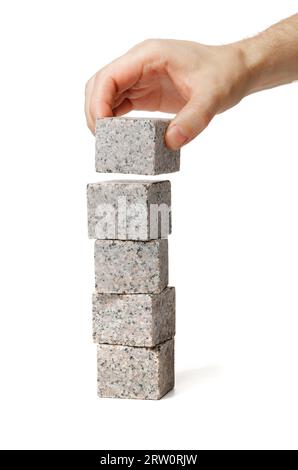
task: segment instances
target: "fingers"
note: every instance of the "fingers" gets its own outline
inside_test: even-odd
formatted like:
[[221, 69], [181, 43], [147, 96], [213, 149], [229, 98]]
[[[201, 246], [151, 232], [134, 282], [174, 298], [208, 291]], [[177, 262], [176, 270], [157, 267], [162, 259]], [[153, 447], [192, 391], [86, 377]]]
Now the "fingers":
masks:
[[123, 110], [130, 107], [127, 101], [125, 101], [125, 91], [132, 87], [139, 79], [142, 73], [143, 64], [140, 60], [138, 55], [133, 53], [133, 51], [129, 51], [126, 55], [120, 57], [100, 71], [88, 82], [86, 89], [86, 97], [85, 112], [88, 126], [94, 133], [96, 117], [113, 117], [116, 108], [117, 113], [124, 114]]
[[117, 84], [115, 80], [112, 75], [105, 75], [101, 77], [99, 73], [95, 78], [92, 93], [90, 99], [90, 113], [93, 119], [97, 117], [109, 117], [113, 116], [113, 107], [115, 99], [118, 93], [118, 89]]
[[90, 113], [90, 102], [91, 94], [93, 90], [94, 80], [94, 75], [87, 83], [85, 89], [85, 115], [87, 123], [88, 128], [93, 132], [94, 132], [94, 122]]
[[113, 116], [116, 112], [117, 115], [124, 114], [132, 109], [137, 103], [138, 94], [142, 96], [142, 90], [134, 90], [136, 95], [131, 102], [127, 101], [126, 91], [132, 88], [140, 79], [146, 66], [156, 62], [157, 58], [159, 58], [163, 47], [163, 42], [159, 40], [147, 40], [136, 45], [125, 54], [114, 61], [95, 74], [88, 82], [86, 88], [85, 111], [88, 127], [94, 132], [96, 117], [106, 117]]
[[131, 101], [127, 98], [123, 100], [121, 104], [114, 108], [114, 113], [113, 111], [114, 116], [121, 116], [128, 113], [129, 112], [133, 109], [133, 105]]
[[96, 117], [109, 117], [113, 116], [113, 103], [115, 98], [117, 94], [117, 87], [111, 76], [110, 78], [108, 75], [103, 82], [101, 86], [101, 94], [99, 94], [98, 89], [98, 73], [89, 80], [86, 86], [85, 99], [85, 112], [88, 128], [94, 133], [95, 129], [95, 125]]
[[214, 95], [200, 93], [200, 96], [193, 96], [190, 100], [180, 111], [168, 127], [165, 138], [167, 146], [174, 150], [179, 148], [189, 142], [205, 129], [216, 113], [217, 109], [217, 101]]

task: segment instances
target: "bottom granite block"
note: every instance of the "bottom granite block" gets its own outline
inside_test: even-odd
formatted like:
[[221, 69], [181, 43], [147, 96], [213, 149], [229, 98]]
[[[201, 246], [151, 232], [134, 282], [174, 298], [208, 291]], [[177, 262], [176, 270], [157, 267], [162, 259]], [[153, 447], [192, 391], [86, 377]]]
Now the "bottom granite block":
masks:
[[146, 399], [159, 399], [174, 387], [174, 339], [171, 339], [153, 348], [139, 347], [133, 347], [118, 345], [99, 344], [97, 347], [98, 389], [98, 397], [123, 398]]

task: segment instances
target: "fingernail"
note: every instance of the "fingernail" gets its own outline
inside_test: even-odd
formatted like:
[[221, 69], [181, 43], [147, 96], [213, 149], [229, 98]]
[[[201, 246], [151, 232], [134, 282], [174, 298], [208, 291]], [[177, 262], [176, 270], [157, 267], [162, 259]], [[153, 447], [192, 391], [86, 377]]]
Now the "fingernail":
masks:
[[178, 125], [174, 124], [169, 127], [166, 134], [166, 142], [169, 147], [174, 150], [179, 148], [184, 144], [185, 144], [188, 139]]

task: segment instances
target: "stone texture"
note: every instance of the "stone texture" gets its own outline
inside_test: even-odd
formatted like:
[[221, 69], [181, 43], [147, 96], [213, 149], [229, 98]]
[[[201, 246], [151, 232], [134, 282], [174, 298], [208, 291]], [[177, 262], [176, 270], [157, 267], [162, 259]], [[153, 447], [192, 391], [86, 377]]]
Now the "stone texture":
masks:
[[158, 294], [102, 294], [95, 292], [93, 295], [93, 338], [95, 343], [102, 343], [144, 347], [153, 347], [175, 336], [175, 288], [169, 287]]
[[88, 212], [88, 228], [89, 238], [98, 239], [146, 240], [160, 238], [166, 238], [170, 232], [171, 228], [171, 186], [170, 181], [132, 180], [120, 180], [116, 181], [107, 181], [89, 184], [87, 188]]
[[97, 347], [97, 359], [98, 377], [98, 397], [123, 398], [150, 399], [159, 399], [174, 387], [174, 340], [172, 339], [152, 348], [145, 348], [116, 345], [99, 344]]
[[164, 138], [166, 129], [171, 121], [167, 119], [147, 118], [120, 117], [122, 118], [101, 118], [96, 121], [96, 172], [154, 175], [179, 171], [180, 165], [180, 150], [175, 151], [171, 150], [166, 147]]
[[159, 293], [168, 285], [168, 244], [166, 239], [157, 239], [159, 240], [143, 241], [95, 240], [95, 287], [98, 292], [105, 293]]

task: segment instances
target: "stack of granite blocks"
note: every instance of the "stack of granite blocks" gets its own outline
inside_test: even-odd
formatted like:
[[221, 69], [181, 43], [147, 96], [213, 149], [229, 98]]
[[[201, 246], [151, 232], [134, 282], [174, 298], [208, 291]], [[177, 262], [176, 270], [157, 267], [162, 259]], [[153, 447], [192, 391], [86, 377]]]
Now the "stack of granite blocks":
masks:
[[[89, 184], [87, 188], [88, 210], [88, 237], [95, 240], [95, 291], [93, 295], [93, 339], [97, 346], [97, 370], [98, 396], [103, 397], [151, 399], [159, 399], [174, 387], [175, 288], [168, 286], [168, 235], [171, 231], [171, 187], [169, 181], [139, 180], [124, 180], [120, 179]], [[153, 175], [179, 171], [180, 158], [179, 151], [171, 151], [165, 146], [164, 137], [169, 121], [164, 119], [140, 118], [103, 118], [96, 121], [96, 172]]]

